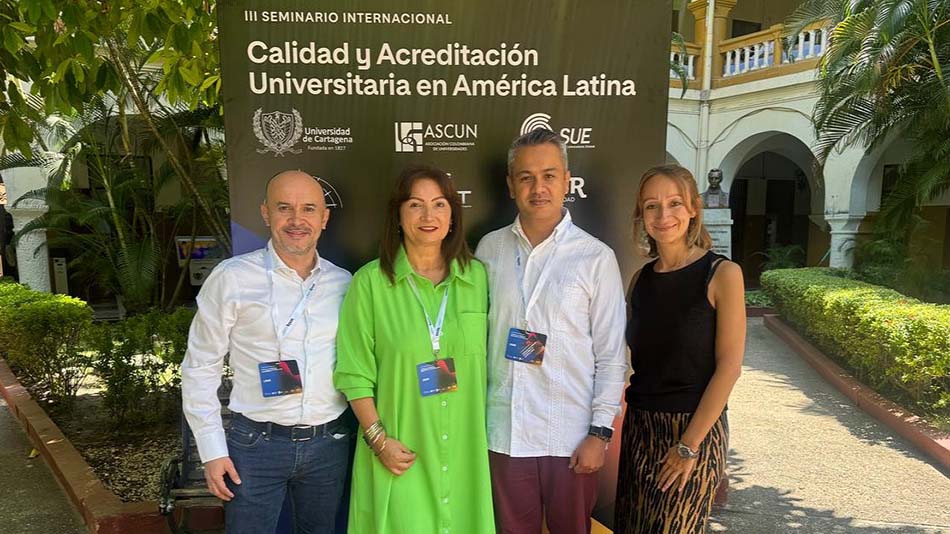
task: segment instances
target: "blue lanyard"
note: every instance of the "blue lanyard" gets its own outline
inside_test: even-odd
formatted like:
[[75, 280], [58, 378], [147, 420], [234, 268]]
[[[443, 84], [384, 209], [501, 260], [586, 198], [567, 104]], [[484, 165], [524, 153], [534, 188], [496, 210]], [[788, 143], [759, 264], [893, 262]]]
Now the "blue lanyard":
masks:
[[278, 347], [278, 360], [282, 359], [283, 352], [281, 346], [282, 342], [288, 335], [299, 318], [316, 289], [322, 271], [318, 271], [318, 273], [297, 304], [282, 329], [279, 326], [279, 321], [275, 295], [274, 269], [269, 247], [265, 247], [264, 257], [265, 267], [269, 282], [271, 315]]
[[425, 307], [420, 294], [413, 278], [414, 274], [409, 274], [407, 278], [415, 296], [421, 307], [426, 321], [434, 356], [438, 356], [440, 349], [440, 341], [448, 299], [448, 285], [445, 287], [441, 304], [436, 323], [433, 323]]

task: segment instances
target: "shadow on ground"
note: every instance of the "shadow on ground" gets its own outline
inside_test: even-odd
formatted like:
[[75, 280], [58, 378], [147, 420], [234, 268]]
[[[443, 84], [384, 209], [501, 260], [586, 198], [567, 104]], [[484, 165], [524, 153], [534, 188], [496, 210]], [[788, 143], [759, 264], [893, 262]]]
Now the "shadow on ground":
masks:
[[944, 527], [890, 523], [861, 520], [854, 517], [837, 514], [833, 510], [802, 505], [802, 500], [792, 495], [790, 490], [758, 485], [745, 485], [746, 481], [752, 476], [745, 464], [745, 460], [733, 449], [729, 450], [727, 468], [730, 486], [728, 506], [714, 508], [707, 532], [725, 532], [739, 534], [784, 534], [788, 533], [809, 534], [846, 533], [881, 534], [931, 534], [948, 532]]
[[[772, 346], [779, 345], [783, 347], [779, 358], [756, 351], [748, 351], [744, 360], [744, 367], [766, 373], [769, 378], [759, 378], [760, 383], [771, 384], [780, 389], [796, 388], [810, 401], [805, 405], [784, 406], [785, 408], [797, 410], [810, 415], [833, 417], [855, 438], [867, 444], [886, 447], [908, 457], [926, 462], [945, 476], [950, 477], [950, 470], [937, 463], [918, 449], [898, 436], [893, 435], [890, 430], [864, 412], [826, 382], [805, 362], [782, 342], [777, 341], [772, 343], [760, 342], [760, 346]], [[775, 336], [771, 332], [765, 329], [750, 329], [749, 336]]]

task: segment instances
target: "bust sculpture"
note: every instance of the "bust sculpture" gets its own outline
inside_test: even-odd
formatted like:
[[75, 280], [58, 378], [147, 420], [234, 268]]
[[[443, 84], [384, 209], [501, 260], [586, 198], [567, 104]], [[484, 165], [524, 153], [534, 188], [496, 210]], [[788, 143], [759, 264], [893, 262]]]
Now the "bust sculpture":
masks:
[[708, 179], [709, 185], [707, 191], [701, 194], [704, 208], [728, 208], [729, 204], [728, 193], [722, 190], [720, 185], [724, 176], [720, 169], [711, 169], [708, 174]]

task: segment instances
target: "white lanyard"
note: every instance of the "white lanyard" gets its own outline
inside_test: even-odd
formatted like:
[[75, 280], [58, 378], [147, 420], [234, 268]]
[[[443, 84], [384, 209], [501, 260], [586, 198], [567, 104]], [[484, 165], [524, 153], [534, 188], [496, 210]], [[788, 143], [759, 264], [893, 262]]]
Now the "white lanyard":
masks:
[[421, 307], [426, 321], [429, 334], [434, 355], [438, 356], [440, 349], [440, 341], [448, 299], [448, 285], [445, 287], [441, 304], [436, 323], [433, 324], [420, 295], [412, 274], [409, 274], [407, 278], [415, 296]]
[[530, 311], [540, 298], [541, 290], [546, 283], [551, 274], [553, 261], [557, 251], [557, 244], [552, 239], [551, 246], [553, 249], [541, 269], [539, 276], [529, 297], [525, 296], [525, 275], [527, 259], [522, 263], [520, 244], [516, 253], [516, 268], [518, 275], [519, 290], [524, 308], [524, 313], [523, 328], [528, 331], [528, 319]]
[[319, 272], [298, 302], [282, 329], [279, 326], [279, 320], [275, 294], [274, 273], [273, 262], [271, 257], [269, 248], [265, 248], [265, 267], [269, 280], [271, 316], [278, 347], [278, 360], [282, 359], [283, 352], [280, 345], [290, 332], [315, 291], [322, 271]]

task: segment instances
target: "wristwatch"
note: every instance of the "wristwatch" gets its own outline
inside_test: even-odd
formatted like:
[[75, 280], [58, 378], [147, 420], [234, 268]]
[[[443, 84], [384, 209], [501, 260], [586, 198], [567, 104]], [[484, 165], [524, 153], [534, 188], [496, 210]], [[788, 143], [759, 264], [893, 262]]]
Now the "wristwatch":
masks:
[[677, 445], [677, 452], [680, 457], [686, 459], [693, 459], [699, 457], [699, 451], [694, 451], [680, 441]]
[[588, 435], [596, 437], [608, 443], [611, 441], [613, 433], [613, 429], [609, 427], [593, 426], [589, 427]]

